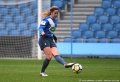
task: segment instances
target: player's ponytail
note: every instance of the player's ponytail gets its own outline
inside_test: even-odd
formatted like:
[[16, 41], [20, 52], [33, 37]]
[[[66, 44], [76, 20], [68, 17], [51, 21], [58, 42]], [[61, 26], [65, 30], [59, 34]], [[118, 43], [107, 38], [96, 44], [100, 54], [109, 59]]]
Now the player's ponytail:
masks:
[[49, 11], [45, 11], [44, 13], [43, 11], [41, 15], [44, 19], [47, 15], [48, 16], [52, 13]]
[[51, 15], [51, 12], [55, 11], [53, 10], [58, 10], [58, 7], [56, 6], [52, 6], [49, 11], [42, 12], [41, 16], [44, 18], [47, 16]]

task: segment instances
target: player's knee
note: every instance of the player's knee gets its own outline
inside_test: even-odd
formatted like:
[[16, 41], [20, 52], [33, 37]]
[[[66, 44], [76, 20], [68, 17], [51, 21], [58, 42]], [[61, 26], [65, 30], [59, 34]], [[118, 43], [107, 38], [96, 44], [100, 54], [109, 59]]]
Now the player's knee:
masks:
[[50, 55], [47, 55], [47, 59], [51, 60], [52, 59], [52, 55], [48, 54]]
[[49, 53], [46, 54], [47, 57], [50, 61], [52, 58], [52, 52], [50, 50]]

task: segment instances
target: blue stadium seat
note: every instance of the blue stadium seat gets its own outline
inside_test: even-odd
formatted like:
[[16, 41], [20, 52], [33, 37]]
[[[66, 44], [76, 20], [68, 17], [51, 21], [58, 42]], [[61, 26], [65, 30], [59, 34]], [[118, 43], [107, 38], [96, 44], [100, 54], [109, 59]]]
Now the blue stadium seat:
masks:
[[114, 25], [114, 27], [116, 31], [120, 31], [120, 23], [118, 23]]
[[11, 9], [11, 13], [10, 11], [11, 15], [20, 15], [20, 9], [16, 8]]
[[0, 3], [0, 8], [5, 8], [5, 5], [1, 4]]
[[29, 25], [29, 30], [31, 30], [32, 34], [33, 35], [37, 34], [38, 24], [37, 23], [33, 23]]
[[118, 32], [116, 31], [109, 31], [107, 34], [108, 38], [112, 38], [110, 39], [114, 38], [117, 38], [118, 36]]
[[16, 28], [16, 24], [14, 23], [7, 23], [6, 28], [8, 31], [13, 30], [17, 29]]
[[62, 1], [56, 0], [51, 2], [51, 6], [56, 6], [61, 10], [63, 6], [63, 5]]
[[18, 7], [15, 5], [6, 5], [6, 8], [10, 9]]
[[23, 31], [23, 30], [27, 30], [28, 28], [26, 27], [28, 27], [26, 23], [22, 23], [18, 24], [18, 30]]
[[111, 43], [120, 43], [120, 38], [113, 38], [112, 40], [111, 38]]
[[0, 14], [3, 15], [8, 15], [8, 9], [6, 8], [0, 8]]
[[101, 24], [97, 23], [93, 23], [91, 26], [91, 30], [94, 31], [102, 30], [101, 29]]
[[31, 15], [32, 16], [27, 16], [26, 18], [26, 22], [29, 23], [35, 23], [35, 17]]
[[107, 8], [111, 7], [112, 2], [107, 0], [103, 0], [105, 1], [102, 1], [101, 5], [103, 8]]
[[14, 22], [17, 23], [23, 23], [24, 21], [24, 17], [20, 15], [14, 17]]
[[87, 15], [86, 22], [89, 23], [95, 23], [97, 18], [95, 15]]
[[37, 34], [37, 30], [31, 30], [32, 35], [36, 35]]
[[84, 43], [84, 38], [77, 38], [73, 41], [76, 43]]
[[[71, 42], [71, 37], [64, 37], [63, 43], [64, 42]], [[75, 41], [73, 40], [72, 38], [73, 42]]]
[[119, 23], [120, 21], [120, 17], [118, 15], [114, 15], [110, 17], [110, 21], [113, 25], [115, 23]]
[[89, 24], [85, 23], [80, 23], [79, 26], [79, 30], [81, 31], [85, 31], [89, 29]]
[[118, 38], [120, 38], [120, 32], [118, 32]]
[[100, 40], [99, 38], [99, 43], [110, 43], [110, 39], [108, 38], [101, 38]]
[[111, 7], [112, 8], [107, 8], [106, 11], [105, 11], [107, 16], [111, 16], [116, 14], [116, 9]]
[[17, 0], [6, 0], [4, 1], [11, 2], [15, 2]]
[[101, 7], [96, 7], [94, 10], [94, 14], [97, 16], [103, 15], [104, 13], [104, 9]]
[[11, 30], [9, 33], [10, 36], [20, 36], [20, 31], [18, 30]]
[[120, 8], [118, 8], [117, 11], [117, 15], [120, 16]]
[[83, 36], [85, 38], [93, 38], [94, 36], [94, 32], [89, 30], [88, 31], [84, 31]]
[[73, 39], [77, 38], [81, 38], [82, 33], [78, 30], [72, 30], [72, 38], [75, 38]]
[[38, 8], [34, 9], [33, 10], [33, 15], [37, 15], [38, 13]]
[[3, 19], [4, 24], [5, 23], [9, 23], [12, 22], [12, 16], [8, 15], [5, 15]]
[[38, 27], [38, 24], [36, 23], [32, 23], [32, 25], [31, 23], [29, 27], [31, 28], [28, 28], [32, 31], [36, 31]]
[[0, 21], [2, 21], [2, 17], [3, 18], [0, 14]]
[[63, 4], [66, 4], [71, 1], [69, 0], [62, 0]]
[[37, 1], [34, 1], [30, 2], [30, 8], [33, 9], [37, 8], [38, 6], [38, 2]]
[[86, 39], [85, 42], [88, 43], [98, 43], [98, 39], [94, 38], [88, 38], [90, 39]]
[[18, 8], [22, 8], [20, 9], [28, 7], [28, 3], [20, 3], [22, 4], [18, 4]]
[[5, 28], [5, 24], [0, 22], [0, 30], [4, 30]]
[[109, 31], [113, 30], [113, 24], [109, 23], [106, 23], [102, 25], [102, 29], [105, 31]]
[[120, 1], [119, 0], [115, 0], [114, 2], [113, 0], [113, 7], [116, 8], [120, 8]]
[[25, 16], [30, 16], [32, 12], [30, 8], [22, 8], [24, 9], [20, 12]]
[[106, 36], [106, 32], [101, 30], [100, 31], [96, 31], [95, 33], [95, 37], [99, 39], [101, 38], [105, 38]]
[[23, 31], [22, 31], [21, 35], [24, 36], [32, 36], [32, 34], [30, 30], [25, 30]]
[[8, 36], [8, 31], [6, 30], [0, 30], [0, 36]]
[[108, 21], [108, 19], [109, 17], [105, 15], [102, 15], [98, 17], [98, 22], [101, 24], [107, 23]]

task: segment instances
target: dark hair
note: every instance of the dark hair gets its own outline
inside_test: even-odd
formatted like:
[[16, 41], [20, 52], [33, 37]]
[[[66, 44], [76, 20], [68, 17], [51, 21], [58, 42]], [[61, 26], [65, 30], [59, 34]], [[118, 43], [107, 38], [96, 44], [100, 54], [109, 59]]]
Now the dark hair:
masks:
[[51, 8], [50, 11], [53, 12], [54, 10], [58, 10], [58, 8]]

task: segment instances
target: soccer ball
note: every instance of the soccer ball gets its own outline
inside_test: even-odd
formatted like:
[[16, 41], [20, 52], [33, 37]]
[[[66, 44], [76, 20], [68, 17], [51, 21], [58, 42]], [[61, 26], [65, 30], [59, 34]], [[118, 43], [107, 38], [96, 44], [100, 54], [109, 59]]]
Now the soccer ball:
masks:
[[78, 63], [74, 64], [72, 67], [72, 71], [77, 74], [81, 72], [82, 70], [82, 65]]

